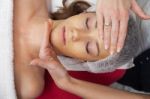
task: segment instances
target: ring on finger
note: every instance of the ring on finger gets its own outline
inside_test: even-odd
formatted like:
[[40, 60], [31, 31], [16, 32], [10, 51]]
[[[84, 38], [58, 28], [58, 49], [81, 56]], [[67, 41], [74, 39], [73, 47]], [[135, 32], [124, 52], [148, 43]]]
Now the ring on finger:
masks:
[[104, 25], [105, 26], [107, 27], [112, 26], [112, 23], [110, 22], [105, 22]]
[[104, 27], [105, 26], [107, 27], [112, 26], [112, 22], [111, 22], [110, 18], [106, 18], [104, 23]]

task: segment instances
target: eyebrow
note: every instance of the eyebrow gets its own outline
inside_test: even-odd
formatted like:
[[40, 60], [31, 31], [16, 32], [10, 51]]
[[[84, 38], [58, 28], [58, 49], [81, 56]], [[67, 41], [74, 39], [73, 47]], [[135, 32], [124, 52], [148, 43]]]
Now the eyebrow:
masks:
[[97, 19], [95, 23], [95, 28], [97, 28]]
[[89, 40], [86, 45], [86, 51], [89, 55], [88, 45], [89, 47]]

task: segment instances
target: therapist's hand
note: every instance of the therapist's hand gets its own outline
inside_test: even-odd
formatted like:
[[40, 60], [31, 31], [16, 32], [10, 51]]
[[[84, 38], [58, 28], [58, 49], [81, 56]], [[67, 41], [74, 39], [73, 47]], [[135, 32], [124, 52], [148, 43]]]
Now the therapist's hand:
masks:
[[67, 72], [65, 68], [63, 66], [59, 61], [57, 58], [56, 54], [53, 49], [49, 41], [49, 36], [51, 24], [48, 23], [50, 22], [47, 22], [45, 28], [46, 26], [45, 30], [46, 30], [44, 34], [43, 41], [41, 45], [40, 51], [39, 54], [39, 58], [33, 59], [30, 64], [32, 66], [38, 66], [47, 70], [48, 70], [48, 71], [58, 87], [62, 89], [63, 89], [64, 86], [65, 88], [64, 83], [69, 81], [70, 77]]
[[150, 19], [150, 16], [146, 15], [143, 11], [139, 6], [136, 1], [137, 0], [97, 0], [97, 5], [96, 12], [98, 23], [98, 30], [100, 34], [100, 36], [103, 40], [104, 41], [105, 49], [109, 49], [111, 54], [112, 54], [117, 51], [117, 52], [121, 52], [120, 51], [123, 47], [127, 32], [127, 29], [129, 17], [129, 11], [130, 9], [137, 14], [140, 18], [145, 19]]

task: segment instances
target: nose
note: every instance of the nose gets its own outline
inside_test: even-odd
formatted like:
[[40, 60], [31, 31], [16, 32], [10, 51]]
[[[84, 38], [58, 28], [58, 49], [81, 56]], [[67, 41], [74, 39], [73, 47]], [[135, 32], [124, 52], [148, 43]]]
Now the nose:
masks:
[[87, 35], [86, 34], [85, 32], [84, 34], [85, 31], [77, 29], [74, 29], [72, 32], [72, 39], [73, 41], [77, 41], [85, 39]]

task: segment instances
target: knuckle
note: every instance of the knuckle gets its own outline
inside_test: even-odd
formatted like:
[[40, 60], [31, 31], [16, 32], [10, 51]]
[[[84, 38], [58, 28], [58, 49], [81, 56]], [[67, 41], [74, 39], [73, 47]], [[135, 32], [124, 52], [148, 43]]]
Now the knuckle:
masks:
[[114, 20], [119, 20], [120, 19], [119, 14], [115, 15], [112, 16]]
[[115, 36], [117, 36], [118, 32], [117, 28], [116, 30], [115, 28], [113, 31], [112, 29], [112, 34]]
[[113, 12], [112, 15], [113, 19], [118, 20], [119, 18], [119, 13], [117, 12]]
[[128, 11], [124, 11], [121, 13], [121, 17], [124, 18], [128, 18], [129, 16], [129, 12]]

